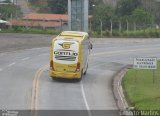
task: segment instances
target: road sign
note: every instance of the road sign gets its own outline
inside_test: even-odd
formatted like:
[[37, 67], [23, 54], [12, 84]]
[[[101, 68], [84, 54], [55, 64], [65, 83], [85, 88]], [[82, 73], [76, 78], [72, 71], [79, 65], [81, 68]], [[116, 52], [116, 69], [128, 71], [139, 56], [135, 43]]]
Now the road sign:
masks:
[[157, 58], [153, 57], [149, 57], [151, 58], [147, 57], [149, 58], [145, 57], [147, 58], [140, 57], [142, 58], [134, 58], [134, 60], [133, 65], [134, 69], [157, 69]]

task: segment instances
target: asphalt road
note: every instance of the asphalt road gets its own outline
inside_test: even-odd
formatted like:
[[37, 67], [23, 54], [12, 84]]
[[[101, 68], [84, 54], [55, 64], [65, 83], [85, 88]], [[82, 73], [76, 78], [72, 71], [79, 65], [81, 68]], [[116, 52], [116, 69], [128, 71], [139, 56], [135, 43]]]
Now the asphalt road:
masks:
[[45, 46], [47, 47], [51, 45], [51, 41], [52, 37], [55, 37], [52, 35], [48, 35], [32, 34], [27, 34], [11, 33], [0, 33], [0, 53], [5, 52], [11, 52], [13, 51], [26, 49], [45, 47]]
[[[84, 76], [81, 82], [68, 81], [64, 80], [53, 80], [48, 76], [49, 70], [48, 64], [49, 64], [49, 47], [43, 47], [23, 50], [19, 50], [14, 52], [1, 53], [0, 56], [0, 109], [15, 110], [28, 110], [32, 109], [39, 110], [53, 110], [49, 112], [57, 114], [61, 113], [66, 116], [77, 115], [98, 116], [114, 116], [118, 115], [116, 111], [117, 109], [116, 103], [112, 91], [112, 76], [120, 69], [127, 64], [132, 64], [134, 57], [156, 57], [160, 58], [160, 39], [96, 39], [92, 39], [94, 47], [90, 55], [89, 68], [86, 76]], [[44, 112], [40, 111], [36, 113], [42, 116]]]

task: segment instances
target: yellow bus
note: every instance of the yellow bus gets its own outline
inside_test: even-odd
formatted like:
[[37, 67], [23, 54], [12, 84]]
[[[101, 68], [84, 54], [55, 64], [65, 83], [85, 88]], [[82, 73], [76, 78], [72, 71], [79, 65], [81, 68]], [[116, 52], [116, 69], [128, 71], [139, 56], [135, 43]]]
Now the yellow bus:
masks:
[[85, 75], [87, 71], [88, 67], [88, 61], [91, 48], [92, 50], [92, 45], [90, 41], [88, 33], [84, 32], [72, 31], [65, 31], [52, 40], [52, 43], [50, 51], [50, 77], [55, 78], [60, 78], [77, 79], [81, 79], [83, 74]]

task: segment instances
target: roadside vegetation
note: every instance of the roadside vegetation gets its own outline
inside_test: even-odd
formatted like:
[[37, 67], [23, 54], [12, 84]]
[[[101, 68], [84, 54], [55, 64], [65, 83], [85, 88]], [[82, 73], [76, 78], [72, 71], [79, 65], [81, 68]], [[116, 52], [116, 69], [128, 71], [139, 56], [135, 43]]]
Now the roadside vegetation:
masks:
[[[109, 31], [103, 31], [103, 36], [100, 35], [100, 32], [95, 32], [97, 31], [89, 33], [91, 37], [95, 37], [100, 38], [107, 37], [112, 38], [110, 37], [125, 38], [160, 38], [160, 29], [156, 30], [158, 29], [148, 29], [144, 30], [130, 31], [118, 32], [120, 31], [113, 31], [112, 35]], [[28, 33], [37, 34], [49, 34], [56, 35], [60, 33], [62, 31], [60, 30], [51, 29], [35, 28], [31, 28], [27, 27], [29, 28], [23, 27], [10, 27], [12, 28], [8, 27], [10, 28], [2, 29], [1, 28], [0, 33], [26, 33], [30, 34]]]
[[36, 28], [32, 28], [18, 27], [11, 27], [13, 28], [3, 29], [1, 30], [0, 33], [18, 33], [33, 34], [49, 34], [56, 35], [60, 33], [61, 32], [53, 29], [48, 29]]
[[[116, 6], [112, 5], [112, 0], [108, 1], [108, 4], [104, 4], [102, 0], [89, 0], [89, 13], [90, 17], [89, 22], [89, 32], [91, 36], [96, 37], [124, 37], [151, 38], [159, 38], [160, 36], [160, 3], [155, 0], [152, 1], [148, 0], [119, 0]], [[33, 8], [35, 8], [38, 13], [48, 13], [63, 14], [67, 14], [68, 5], [67, 4], [67, 0], [46, 0], [42, 1], [36, 0], [28, 0]], [[20, 10], [21, 9], [17, 6], [12, 5], [12, 7], [8, 6], [9, 7], [0, 7], [1, 19], [7, 19], [16, 18], [20, 16], [21, 15]], [[19, 28], [18, 30], [14, 28], [12, 29], [2, 29], [1, 33], [7, 31], [14, 32], [37, 33], [41, 32], [47, 34], [51, 32], [57, 32], [56, 30], [50, 31], [52, 29], [45, 29], [45, 31], [43, 31], [43, 29], [32, 28], [26, 29], [22, 27], [17, 27]]]
[[[89, 33], [91, 37], [95, 37], [99, 38], [103, 37], [101, 38], [105, 37], [126, 38], [159, 38], [160, 36], [160, 30], [157, 30], [149, 29], [145, 31], [144, 30], [138, 31], [132, 31], [120, 33], [118, 31], [114, 31], [112, 35], [111, 34], [110, 32], [103, 32], [103, 36], [100, 36], [99, 32], [95, 32]], [[49, 29], [37, 28], [33, 28], [17, 27], [11, 27], [13, 28], [2, 29], [1, 28], [0, 33], [26, 33], [31, 34], [29, 33], [34, 34], [49, 34], [56, 35], [60, 33], [61, 31], [62, 30]]]
[[160, 110], [160, 60], [158, 63], [158, 68], [155, 72], [155, 77], [153, 81], [153, 71], [151, 70], [138, 70], [130, 69], [127, 73], [123, 79], [123, 84], [124, 92], [128, 101], [129, 102], [131, 106], [135, 107], [136, 110]]
[[114, 30], [112, 33], [109, 31], [103, 31], [101, 36], [101, 32], [99, 31], [94, 31], [90, 32], [90, 35], [93, 37], [110, 37], [125, 38], [160, 38], [160, 29], [155, 29], [156, 28], [152, 29], [139, 30], [133, 31], [127, 31], [119, 32], [118, 30]]
[[[160, 37], [160, 32], [159, 28], [160, 22], [159, 23], [160, 17], [160, 12], [159, 14], [160, 7], [160, 3], [153, 0], [151, 3], [151, 1], [141, 0], [119, 0], [119, 1], [116, 6], [112, 5], [113, 1], [108, 1], [108, 4], [104, 4], [102, 0], [89, 0], [89, 14], [91, 17], [89, 21], [89, 31], [91, 36], [96, 37], [146, 37], [152, 37], [156, 38]], [[44, 4], [36, 0], [29, 0], [32, 6], [35, 6], [39, 9], [38, 12], [43, 13], [67, 14], [67, 1], [61, 0], [45, 0]]]
[[4, 5], [0, 5], [0, 19], [4, 20], [8, 20], [14, 18], [19, 18], [23, 15], [22, 14], [20, 7], [13, 4], [6, 4]]
[[96, 35], [113, 37], [138, 37], [159, 37], [159, 26], [160, 22], [159, 21], [160, 17], [159, 13], [157, 13], [160, 8], [160, 3], [157, 2], [157, 3], [153, 1], [153, 3], [151, 4], [146, 5], [143, 1], [144, 0], [120, 0], [115, 8], [110, 5], [99, 4], [93, 7], [93, 16], [91, 20], [90, 21], [90, 32], [95, 34]]
[[[62, 14], [67, 14], [68, 10], [68, 0], [44, 0], [43, 3], [37, 0], [27, 0], [29, 1], [31, 6], [36, 9], [37, 9], [37, 12], [42, 13], [47, 13]], [[93, 7], [94, 9], [93, 5], [96, 4], [103, 3], [103, 0], [89, 0], [89, 10], [90, 14], [93, 14]]]

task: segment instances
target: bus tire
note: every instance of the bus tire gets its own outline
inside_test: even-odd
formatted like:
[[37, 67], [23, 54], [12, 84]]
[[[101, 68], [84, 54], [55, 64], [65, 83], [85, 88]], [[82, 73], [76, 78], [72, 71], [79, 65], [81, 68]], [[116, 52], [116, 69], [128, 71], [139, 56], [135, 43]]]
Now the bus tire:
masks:
[[84, 73], [82, 74], [86, 75], [88, 69], [88, 65], [87, 63], [87, 67]]

